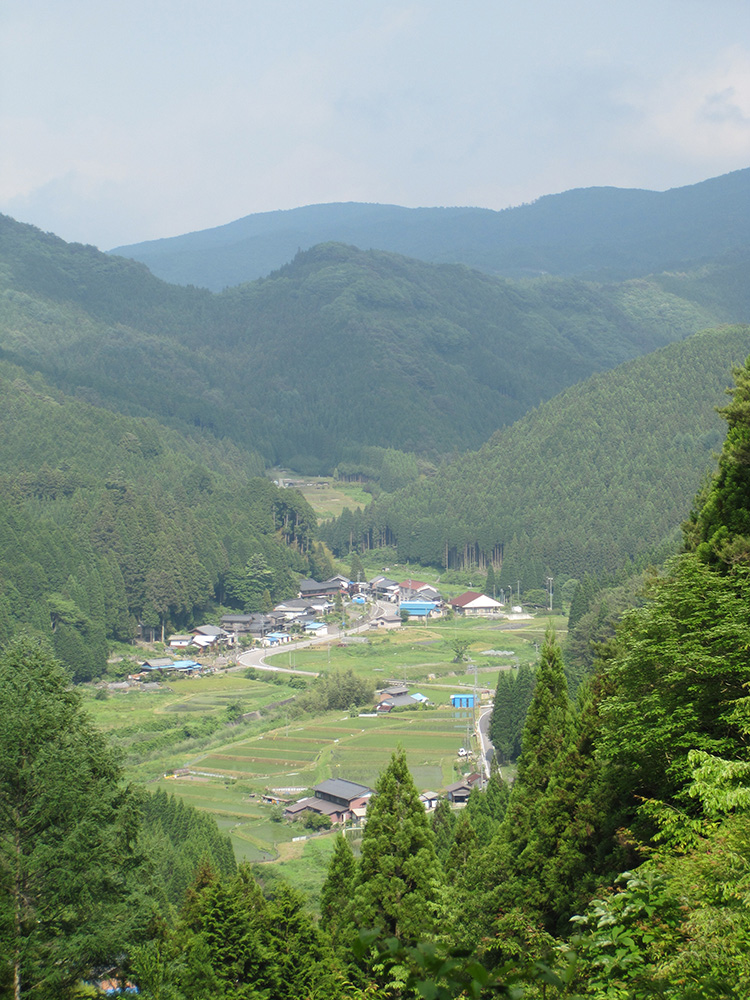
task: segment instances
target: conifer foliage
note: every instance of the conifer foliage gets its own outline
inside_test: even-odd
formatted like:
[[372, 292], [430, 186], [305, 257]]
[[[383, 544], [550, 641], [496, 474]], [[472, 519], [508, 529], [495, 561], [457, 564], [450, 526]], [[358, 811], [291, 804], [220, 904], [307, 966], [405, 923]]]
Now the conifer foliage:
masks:
[[435, 905], [438, 898], [441, 874], [435, 850], [433, 834], [408, 767], [404, 750], [400, 749], [394, 753], [389, 765], [381, 775], [376, 787], [376, 794], [369, 806], [354, 897], [354, 912], [357, 925], [363, 928], [380, 927], [387, 934], [399, 937], [402, 942], [414, 943], [429, 935], [434, 928]]
[[0, 716], [0, 996], [36, 996], [48, 1000], [69, 998], [75, 982], [95, 964], [113, 960], [121, 946], [127, 927], [128, 871], [133, 865], [132, 845], [136, 832], [136, 818], [132, 795], [124, 789], [115, 756], [105, 739], [88, 721], [63, 669], [48, 650], [37, 641], [22, 637], [12, 643], [0, 658], [0, 691], [3, 695]]

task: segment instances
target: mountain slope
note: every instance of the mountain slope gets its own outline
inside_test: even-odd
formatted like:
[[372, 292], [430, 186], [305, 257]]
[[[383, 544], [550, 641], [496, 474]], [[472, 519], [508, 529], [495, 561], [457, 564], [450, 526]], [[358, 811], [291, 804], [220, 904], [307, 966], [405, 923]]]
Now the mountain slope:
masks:
[[513, 282], [456, 265], [432, 265], [386, 253], [328, 243], [305, 252], [270, 277], [217, 294], [162, 283], [139, 264], [65, 242], [0, 217], [0, 352], [13, 363], [39, 372], [65, 392], [134, 416], [153, 416], [183, 430], [198, 427], [261, 454], [267, 463], [285, 463], [306, 472], [327, 471], [370, 446], [416, 452], [431, 458], [482, 444], [497, 428], [511, 423], [532, 407], [591, 374], [720, 322], [750, 318], [744, 258], [735, 255], [692, 274], [670, 274], [611, 286], [554, 277]]
[[255, 214], [209, 230], [116, 248], [113, 252], [144, 262], [155, 274], [171, 282], [208, 287], [215, 291], [263, 276], [292, 259], [298, 250], [331, 241], [390, 251], [431, 262], [459, 262], [484, 271], [514, 277], [549, 274], [578, 275], [619, 280], [696, 264], [732, 250], [750, 247], [750, 168], [692, 185], [663, 192], [605, 187], [580, 189], [543, 197], [530, 204], [499, 211], [477, 208], [404, 208], [399, 206], [352, 203], [314, 205], [291, 210]]
[[713, 407], [731, 381], [732, 366], [742, 364], [750, 351], [750, 326], [707, 331], [577, 384], [492, 437], [479, 451], [467, 454], [440, 470], [435, 477], [375, 503], [353, 521], [351, 515], [326, 527], [326, 536], [335, 551], [347, 551], [351, 531], [365, 548], [384, 542], [397, 545], [401, 560], [467, 568], [484, 568], [491, 557], [502, 570], [497, 583], [539, 587], [549, 574], [559, 580], [588, 573], [616, 575], [628, 564], [649, 557], [685, 517], [725, 429]]

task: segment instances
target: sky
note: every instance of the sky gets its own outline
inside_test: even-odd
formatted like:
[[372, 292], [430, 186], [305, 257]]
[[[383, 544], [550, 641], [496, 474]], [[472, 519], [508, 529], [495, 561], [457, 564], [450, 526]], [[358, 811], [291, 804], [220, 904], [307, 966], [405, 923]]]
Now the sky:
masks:
[[746, 0], [565, 0], [233, 0], [4, 0], [0, 6], [0, 211], [71, 241], [95, 244], [102, 249], [209, 228], [255, 213], [326, 202], [357, 201], [409, 206], [475, 206], [500, 209], [573, 188], [601, 185], [666, 190], [750, 166], [750, 2]]

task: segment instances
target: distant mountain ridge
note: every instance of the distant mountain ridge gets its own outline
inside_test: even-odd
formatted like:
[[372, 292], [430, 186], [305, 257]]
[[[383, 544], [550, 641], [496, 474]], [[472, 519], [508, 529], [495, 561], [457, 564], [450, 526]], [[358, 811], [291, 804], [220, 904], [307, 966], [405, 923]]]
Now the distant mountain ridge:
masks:
[[371, 465], [371, 447], [418, 454], [431, 461], [482, 442], [544, 400], [592, 374], [716, 324], [750, 319], [747, 255], [734, 254], [693, 274], [673, 274], [608, 285], [557, 277], [512, 281], [453, 264], [434, 265], [389, 253], [330, 243], [305, 251], [270, 277], [219, 293], [160, 282], [140, 263], [72, 244], [0, 216], [0, 355], [14, 364], [38, 372], [67, 394], [134, 416], [152, 416], [184, 431], [198, 427], [257, 454], [265, 465], [284, 464], [306, 474], [331, 472], [339, 463]]
[[662, 192], [604, 187], [577, 189], [542, 197], [532, 203], [499, 211], [480, 208], [407, 208], [391, 205], [343, 203], [313, 205], [294, 209], [254, 214], [219, 227], [174, 237], [118, 247], [110, 252], [144, 262], [155, 275], [173, 283], [205, 287], [216, 291], [264, 276], [291, 260], [297, 252], [328, 241], [393, 252], [433, 263], [462, 263], [486, 272], [514, 278], [544, 274], [583, 276], [598, 280], [622, 280], [659, 271], [689, 268], [725, 253], [750, 247], [750, 167], [702, 182]]

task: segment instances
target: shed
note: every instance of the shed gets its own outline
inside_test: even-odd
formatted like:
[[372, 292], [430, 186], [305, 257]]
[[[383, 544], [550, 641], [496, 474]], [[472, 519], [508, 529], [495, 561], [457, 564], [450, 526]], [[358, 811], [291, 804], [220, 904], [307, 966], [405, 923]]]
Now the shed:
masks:
[[473, 693], [458, 693], [450, 695], [451, 706], [454, 708], [475, 708], [475, 697]]

